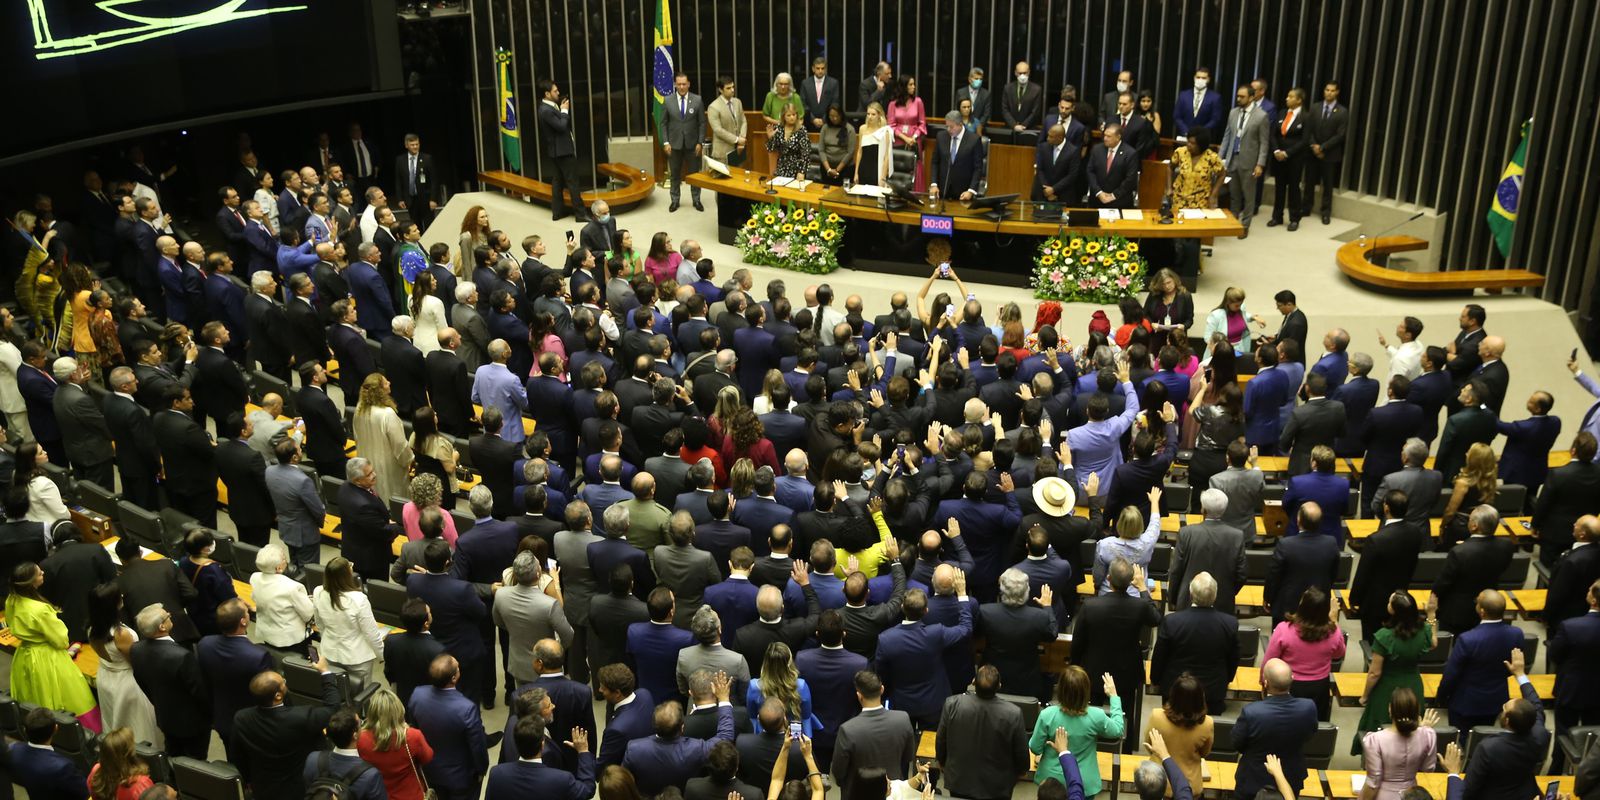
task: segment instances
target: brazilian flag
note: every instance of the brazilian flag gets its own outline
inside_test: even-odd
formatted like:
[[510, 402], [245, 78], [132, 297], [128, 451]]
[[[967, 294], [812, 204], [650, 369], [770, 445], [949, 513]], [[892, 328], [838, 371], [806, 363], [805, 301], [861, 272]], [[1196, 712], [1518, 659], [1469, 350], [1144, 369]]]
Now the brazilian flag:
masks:
[[667, 0], [656, 0], [656, 9], [654, 35], [654, 54], [651, 80], [652, 90], [652, 115], [659, 129], [663, 122], [662, 118], [664, 101], [674, 90], [675, 68], [672, 49], [674, 42], [670, 9]]
[[1524, 170], [1531, 120], [1522, 123], [1519, 144], [1506, 167], [1496, 188], [1492, 204], [1487, 216], [1487, 222], [1502, 257], [1509, 257], [1512, 248], [1514, 231], [1524, 180]]
[[497, 49], [496, 55], [499, 95], [499, 128], [504, 159], [512, 172], [520, 173], [522, 161], [521, 157], [520, 134], [513, 85], [511, 77], [511, 53], [504, 49]]

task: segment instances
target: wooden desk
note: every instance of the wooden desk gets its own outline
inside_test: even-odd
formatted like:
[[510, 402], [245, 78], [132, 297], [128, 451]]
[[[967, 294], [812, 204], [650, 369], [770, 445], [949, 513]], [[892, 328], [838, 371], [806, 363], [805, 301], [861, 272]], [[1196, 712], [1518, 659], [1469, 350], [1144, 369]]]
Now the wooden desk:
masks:
[[[655, 185], [649, 174], [638, 168], [619, 163], [601, 163], [596, 166], [598, 172], [619, 182], [620, 186], [613, 189], [583, 191], [581, 198], [586, 207], [597, 200], [604, 200], [614, 209], [619, 211], [642, 202], [653, 192]], [[479, 182], [546, 204], [551, 203], [551, 184], [504, 170], [492, 170], [478, 173]]]
[[1409, 236], [1386, 236], [1375, 239], [1357, 240], [1344, 244], [1336, 252], [1336, 266], [1351, 280], [1369, 287], [1403, 292], [1426, 293], [1472, 291], [1481, 287], [1495, 294], [1507, 288], [1536, 288], [1544, 285], [1545, 277], [1532, 271], [1517, 269], [1467, 269], [1443, 271], [1411, 272], [1393, 269], [1374, 263], [1370, 256], [1427, 249], [1428, 241]]
[[[1427, 789], [1432, 796], [1441, 800], [1447, 796], [1449, 775], [1442, 772], [1425, 772], [1417, 774], [1417, 786]], [[1539, 789], [1541, 798], [1545, 787], [1552, 781], [1560, 782], [1560, 793], [1569, 794], [1574, 791], [1574, 776], [1536, 776], [1534, 780]], [[1339, 798], [1355, 797], [1354, 793], [1349, 791], [1351, 785], [1348, 778], [1348, 774], [1363, 774], [1349, 771], [1337, 771], [1345, 775], [1343, 794], [1333, 795]], [[1334, 771], [1327, 771], [1331, 778]]]
[[[1224, 220], [1187, 220], [1184, 224], [1161, 225], [1154, 214], [1147, 213], [1145, 219], [1108, 221], [1096, 228], [1073, 228], [1050, 222], [1037, 222], [1019, 215], [997, 223], [987, 217], [987, 210], [966, 208], [961, 202], [946, 201], [941, 209], [936, 203], [927, 203], [898, 210], [884, 210], [874, 199], [848, 196], [842, 188], [815, 183], [802, 190], [785, 187], [775, 188], [776, 195], [766, 195], [765, 176], [739, 167], [729, 167], [731, 177], [725, 178], [704, 172], [691, 174], [684, 180], [692, 186], [754, 202], [788, 202], [834, 212], [843, 217], [918, 226], [924, 213], [953, 217], [956, 230], [1045, 237], [1061, 232], [1095, 236], [1115, 235], [1130, 238], [1196, 238], [1238, 236], [1244, 229], [1228, 211]], [[722, 222], [742, 226], [744, 220]]]
[[[1332, 674], [1334, 689], [1342, 706], [1357, 706], [1366, 682], [1366, 673], [1358, 672], [1338, 672]], [[1532, 685], [1542, 698], [1553, 698], [1555, 674], [1530, 674], [1528, 677]], [[1423, 673], [1421, 677], [1424, 685], [1424, 700], [1431, 702], [1437, 698], [1438, 690], [1442, 677], [1442, 673]], [[1507, 690], [1510, 697], [1521, 697], [1516, 679], [1507, 676]]]

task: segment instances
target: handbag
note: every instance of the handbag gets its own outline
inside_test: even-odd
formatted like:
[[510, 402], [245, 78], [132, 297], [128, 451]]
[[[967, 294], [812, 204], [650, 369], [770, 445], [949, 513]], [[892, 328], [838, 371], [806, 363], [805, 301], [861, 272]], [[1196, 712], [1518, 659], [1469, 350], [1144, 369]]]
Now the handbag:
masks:
[[430, 788], [418, 769], [414, 758], [411, 753], [407, 739], [403, 734], [402, 736], [402, 743], [408, 757], [408, 762], [422, 789], [422, 794], [423, 800], [438, 800], [438, 796], [436, 792]]

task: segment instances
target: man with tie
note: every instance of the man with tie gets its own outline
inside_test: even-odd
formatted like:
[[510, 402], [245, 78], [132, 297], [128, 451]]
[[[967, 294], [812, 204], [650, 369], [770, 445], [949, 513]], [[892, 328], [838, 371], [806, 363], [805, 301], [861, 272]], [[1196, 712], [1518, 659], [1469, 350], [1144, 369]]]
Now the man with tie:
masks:
[[349, 170], [353, 195], [362, 196], [367, 190], [375, 185], [379, 169], [379, 162], [365, 140], [361, 124], [353, 121], [348, 127], [347, 132], [348, 139], [338, 160]]
[[1312, 111], [1310, 123], [1311, 157], [1305, 166], [1305, 185], [1303, 195], [1303, 216], [1309, 216], [1317, 186], [1321, 187], [1320, 217], [1324, 226], [1330, 223], [1332, 196], [1342, 163], [1344, 144], [1350, 115], [1345, 106], [1339, 104], [1340, 84], [1330, 79], [1324, 86], [1322, 103]]
[[[287, 383], [289, 379], [292, 348], [286, 310], [276, 298], [277, 286], [273, 273], [263, 270], [251, 276], [252, 293], [244, 299], [244, 309], [252, 359], [259, 362], [263, 371]], [[294, 277], [304, 277], [298, 273]]]
[[404, 141], [405, 152], [396, 158], [395, 170], [396, 174], [395, 192], [399, 198], [399, 208], [410, 211], [412, 221], [425, 229], [432, 220], [438, 205], [433, 161], [431, 155], [420, 153], [420, 137], [415, 134], [406, 134]]
[[[704, 105], [699, 95], [690, 93], [689, 77], [681, 72], [674, 77], [674, 92], [665, 99], [661, 120], [661, 141], [671, 169], [671, 202], [668, 211], [675, 212], [679, 207], [681, 183], [686, 174], [700, 169], [699, 159], [702, 154], [702, 139], [706, 124]], [[699, 187], [691, 187], [691, 194], [696, 211], [704, 211]]]
[[1158, 142], [1155, 128], [1142, 116], [1134, 113], [1134, 96], [1129, 92], [1123, 92], [1118, 95], [1114, 113], [1109, 124], [1119, 125], [1123, 131], [1123, 136], [1129, 147], [1133, 148], [1141, 160], [1147, 157], [1155, 148]]
[[1600, 510], [1600, 465], [1595, 465], [1596, 439], [1586, 429], [1575, 435], [1570, 449], [1571, 459], [1569, 463], [1550, 471], [1543, 491], [1539, 494], [1531, 522], [1531, 531], [1540, 541], [1540, 561], [1547, 567], [1554, 568], [1561, 557], [1574, 543], [1572, 531], [1582, 517]]
[[223, 186], [217, 192], [222, 205], [215, 217], [218, 228], [227, 242], [226, 249], [236, 262], [243, 263], [248, 261], [249, 245], [246, 236], [246, 221], [240, 210], [241, 198], [238, 192], [231, 186]]
[[932, 197], [956, 198], [965, 201], [975, 197], [985, 170], [984, 148], [979, 134], [967, 132], [958, 112], [951, 111], [945, 116], [945, 129], [938, 134], [935, 154], [934, 173], [928, 186]]
[[1088, 170], [1089, 194], [1093, 205], [1102, 208], [1134, 208], [1139, 179], [1139, 161], [1132, 148], [1122, 146], [1122, 127], [1113, 123], [1104, 128], [1102, 142], [1091, 148]]
[[177, 240], [173, 236], [164, 235], [156, 238], [156, 246], [159, 256], [156, 262], [155, 271], [163, 298], [163, 306], [167, 320], [188, 325], [198, 322], [193, 315], [193, 306], [185, 286], [183, 270], [178, 261], [180, 250]]
[[1264, 174], [1269, 145], [1269, 123], [1265, 114], [1255, 106], [1249, 84], [1241, 84], [1235, 93], [1236, 105], [1229, 113], [1220, 148], [1228, 177], [1229, 207], [1245, 229], [1240, 238], [1247, 238], [1254, 210], [1258, 203], [1257, 180]]
[[842, 106], [841, 88], [838, 80], [828, 75], [828, 64], [826, 58], [819, 56], [813, 59], [811, 66], [812, 77], [803, 82], [799, 90], [805, 110], [807, 121], [812, 130], [819, 130], [824, 122], [828, 108], [837, 104]]
[[1101, 98], [1099, 109], [1105, 113], [1108, 121], [1111, 116], [1117, 112], [1119, 95], [1126, 93], [1137, 97], [1137, 90], [1133, 73], [1129, 70], [1124, 69], [1118, 73], [1115, 88], [1104, 93]]
[[[619, 249], [619, 239], [616, 221], [610, 213], [609, 205], [603, 200], [597, 200], [591, 205], [589, 221], [581, 231], [579, 239], [582, 247], [593, 253], [600, 254], [612, 253]], [[525, 240], [523, 249], [529, 249]], [[538, 282], [528, 284], [537, 287]], [[526, 274], [526, 266], [522, 269]]]
[[1027, 61], [1019, 61], [1014, 68], [1014, 80], [1006, 85], [1002, 93], [1002, 116], [1009, 128], [1016, 133], [1037, 129], [1042, 121], [1043, 111], [1042, 88], [1037, 84], [1029, 84], [1031, 70]]
[[885, 105], [887, 100], [886, 94], [889, 90], [892, 81], [893, 71], [890, 64], [880, 61], [875, 66], [871, 74], [864, 79], [858, 87], [858, 104], [857, 111], [864, 113], [870, 104], [877, 103], [881, 106]]
[[[1478, 347], [1487, 334], [1483, 327], [1486, 321], [1486, 312], [1482, 305], [1474, 303], [1464, 305], [1459, 318], [1460, 332], [1446, 349], [1448, 360], [1445, 366], [1457, 387], [1464, 383], [1476, 371], [1482, 360]], [[1452, 404], [1451, 412], [1459, 409], [1458, 405]]]
[[1208, 90], [1212, 75], [1210, 68], [1202, 66], [1194, 70], [1193, 87], [1179, 93], [1173, 114], [1174, 128], [1177, 138], [1186, 139], [1191, 129], [1197, 127], [1210, 129], [1214, 137], [1223, 121], [1221, 96]]
[[310, 212], [303, 226], [305, 239], [313, 244], [331, 241], [334, 236], [334, 228], [336, 224], [331, 221], [331, 203], [326, 193], [318, 192], [313, 194], [308, 204]]
[[566, 216], [566, 203], [570, 201], [575, 219], [582, 221], [586, 218], [576, 171], [576, 149], [570, 113], [570, 99], [562, 97], [558, 85], [547, 78], [537, 84], [541, 99], [537, 112], [543, 152], [552, 168], [551, 179], [551, 196], [552, 220], [560, 220]]
[[1481, 363], [1472, 373], [1473, 379], [1480, 380], [1485, 384], [1490, 393], [1482, 401], [1498, 416], [1501, 411], [1510, 379], [1509, 370], [1502, 359], [1506, 345], [1503, 338], [1496, 336], [1486, 336], [1480, 342], [1478, 348]]
[[1306, 94], [1299, 87], [1288, 91], [1283, 119], [1272, 126], [1272, 140], [1273, 172], [1276, 188], [1272, 217], [1267, 224], [1272, 227], [1282, 224], [1286, 207], [1288, 214], [1288, 231], [1296, 231], [1304, 210], [1301, 198], [1301, 181], [1308, 150], [1307, 122], [1302, 108]]
[[975, 66], [969, 71], [968, 82], [956, 90], [952, 105], [958, 109], [962, 100], [969, 100], [972, 104], [972, 118], [979, 132], [983, 131], [992, 114], [990, 90], [984, 86], [985, 70], [981, 67]]

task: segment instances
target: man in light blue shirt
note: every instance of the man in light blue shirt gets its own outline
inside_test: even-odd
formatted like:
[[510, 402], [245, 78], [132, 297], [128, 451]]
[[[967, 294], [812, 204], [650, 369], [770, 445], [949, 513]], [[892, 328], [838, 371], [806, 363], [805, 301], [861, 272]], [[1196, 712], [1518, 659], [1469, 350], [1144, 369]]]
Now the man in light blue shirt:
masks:
[[1101, 396], [1092, 397], [1087, 405], [1088, 422], [1067, 432], [1067, 442], [1078, 477], [1085, 482], [1090, 474], [1100, 475], [1099, 495], [1104, 496], [1110, 493], [1113, 470], [1123, 462], [1119, 438], [1130, 429], [1140, 409], [1138, 397], [1130, 382], [1128, 365], [1124, 360], [1117, 365], [1117, 378], [1126, 399], [1124, 411], [1119, 415], [1108, 419], [1109, 405]]
[[479, 367], [475, 374], [472, 395], [472, 401], [486, 408], [493, 406], [501, 410], [504, 422], [499, 435], [507, 441], [521, 444], [525, 437], [521, 414], [528, 404], [525, 387], [506, 366], [510, 353], [510, 347], [504, 339], [495, 339], [487, 345], [490, 362]]

